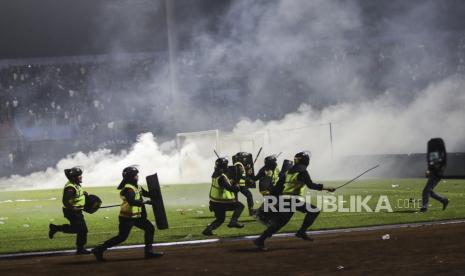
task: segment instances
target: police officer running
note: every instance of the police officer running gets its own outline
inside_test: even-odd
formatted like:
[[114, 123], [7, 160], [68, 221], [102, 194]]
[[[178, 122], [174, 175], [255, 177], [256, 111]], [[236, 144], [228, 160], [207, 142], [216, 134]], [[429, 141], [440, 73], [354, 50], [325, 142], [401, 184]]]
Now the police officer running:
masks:
[[92, 253], [84, 248], [84, 247], [87, 242], [87, 235], [88, 231], [82, 211], [84, 208], [87, 192], [85, 192], [81, 186], [82, 180], [82, 170], [78, 167], [73, 167], [73, 168], [63, 170], [68, 180], [64, 187], [62, 200], [64, 217], [69, 220], [70, 224], [59, 225], [49, 224], [49, 230], [48, 234], [50, 239], [53, 239], [54, 235], [58, 232], [77, 234], [76, 241], [76, 248], [77, 246], [76, 254], [80, 255], [84, 254], [88, 254]]
[[243, 204], [237, 200], [236, 194], [239, 190], [238, 185], [231, 185], [226, 173], [228, 166], [228, 160], [225, 158], [218, 158], [215, 162], [215, 168], [212, 177], [212, 183], [210, 191], [210, 203], [209, 201], [210, 210], [214, 212], [215, 216], [215, 220], [206, 227], [202, 234], [208, 236], [213, 235], [213, 230], [217, 229], [225, 220], [226, 211], [234, 211], [228, 227], [233, 228], [244, 228], [243, 224], [238, 223], [238, 220], [244, 208]]
[[[310, 158], [309, 152], [298, 152], [294, 158], [294, 166], [281, 177], [272, 192], [273, 195], [282, 197], [284, 206], [291, 206], [291, 202], [304, 201], [305, 191], [305, 185], [310, 189], [319, 190], [319, 191], [324, 190], [332, 192], [336, 189], [332, 188], [326, 188], [321, 184], [313, 183], [307, 170], [309, 164]], [[279, 211], [274, 215], [268, 228], [258, 238], [253, 241], [258, 248], [263, 251], [267, 250], [265, 246], [265, 240], [277, 232], [284, 226], [287, 224], [294, 214], [294, 209], [280, 212]], [[295, 236], [308, 241], [312, 241], [313, 239], [307, 235], [306, 231], [311, 226], [318, 216], [320, 211], [317, 207], [308, 203], [296, 205], [295, 210], [305, 213], [306, 215], [300, 229], [296, 232]]]
[[255, 210], [253, 209], [254, 203], [253, 196], [248, 187], [247, 186], [247, 181], [250, 179], [247, 179], [247, 171], [245, 170], [251, 170], [251, 168], [247, 168], [245, 165], [245, 160], [247, 153], [241, 152], [240, 152], [235, 155], [238, 156], [238, 160], [234, 165], [236, 169], [236, 176], [233, 180], [234, 184], [238, 184], [239, 186], [239, 192], [245, 196], [246, 198], [250, 217], [251, 216], [255, 214]]
[[[275, 155], [270, 155], [272, 156], [267, 156], [264, 160], [264, 165], [254, 177], [253, 180], [255, 181], [259, 181], [259, 187], [260, 193], [264, 196], [269, 196], [276, 185], [279, 179], [280, 175], [280, 170], [277, 166], [277, 159]], [[264, 212], [264, 203], [256, 211], [255, 216], [259, 221], [267, 225], [272, 214], [271, 212]]]
[[256, 181], [261, 181], [266, 179], [270, 182], [266, 184], [270, 185], [262, 190], [260, 190], [260, 193], [265, 196], [266, 195], [270, 195], [270, 192], [277, 183], [279, 179], [280, 174], [280, 170], [277, 166], [277, 159], [275, 155], [270, 155], [272, 156], [267, 156], [264, 160], [264, 165], [259, 171], [256, 175], [253, 180]]
[[133, 226], [136, 226], [144, 231], [145, 251], [145, 259], [155, 258], [163, 256], [164, 253], [152, 252], [152, 247], [155, 229], [151, 222], [147, 218], [146, 208], [144, 204], [151, 204], [151, 201], [143, 201], [143, 196], [148, 197], [149, 193], [140, 186], [138, 184], [138, 176], [139, 170], [135, 167], [131, 166], [124, 169], [122, 174], [123, 179], [118, 187], [122, 201], [119, 217], [119, 231], [118, 235], [106, 241], [92, 250], [92, 252], [98, 261], [105, 261], [103, 254], [107, 249], [123, 242], [127, 239]]

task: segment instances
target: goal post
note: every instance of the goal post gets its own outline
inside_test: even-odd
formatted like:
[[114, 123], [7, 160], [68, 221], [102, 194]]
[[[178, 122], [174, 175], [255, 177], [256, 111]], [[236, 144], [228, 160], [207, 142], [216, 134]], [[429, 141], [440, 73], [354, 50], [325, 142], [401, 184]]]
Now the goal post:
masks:
[[181, 178], [189, 182], [193, 182], [193, 178], [201, 179], [208, 179], [207, 175], [203, 176], [201, 175], [206, 173], [210, 167], [211, 169], [211, 164], [206, 164], [206, 162], [213, 160], [217, 157], [214, 154], [213, 149], [220, 153], [219, 131], [217, 128], [212, 130], [178, 133], [176, 135], [176, 147], [179, 154], [179, 174]]
[[190, 181], [191, 176], [199, 170], [199, 162], [203, 162], [201, 171], [209, 170], [213, 167], [213, 163], [216, 158], [213, 149], [222, 157], [231, 157], [238, 152], [242, 151], [251, 153], [255, 156], [260, 147], [264, 147], [264, 153], [267, 153], [265, 144], [266, 140], [266, 132], [240, 133], [227, 133], [221, 132], [217, 129], [212, 130], [176, 133], [176, 145], [179, 155], [179, 171], [181, 178]]

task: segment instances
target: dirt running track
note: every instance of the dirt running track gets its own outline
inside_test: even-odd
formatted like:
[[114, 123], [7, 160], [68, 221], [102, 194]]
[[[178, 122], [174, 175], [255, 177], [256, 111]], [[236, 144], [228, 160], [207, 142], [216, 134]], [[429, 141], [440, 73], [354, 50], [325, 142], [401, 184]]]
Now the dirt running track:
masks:
[[[274, 238], [267, 243], [269, 252], [259, 252], [254, 249], [250, 240], [232, 241], [200, 245], [161, 248], [167, 254], [161, 259], [143, 260], [143, 249], [120, 250], [107, 252], [105, 263], [97, 263], [92, 256], [76, 256], [72, 255], [40, 257], [31, 257], [16, 259], [0, 259], [0, 275], [71, 275], [77, 273], [81, 275], [235, 275], [285, 275], [338, 274], [343, 275], [398, 274], [405, 275], [426, 273], [431, 274], [465, 275], [465, 222], [451, 225], [440, 225], [338, 234], [327, 234], [315, 236], [315, 242], [307, 242], [294, 238]], [[390, 233], [390, 240], [382, 240], [382, 235]]]

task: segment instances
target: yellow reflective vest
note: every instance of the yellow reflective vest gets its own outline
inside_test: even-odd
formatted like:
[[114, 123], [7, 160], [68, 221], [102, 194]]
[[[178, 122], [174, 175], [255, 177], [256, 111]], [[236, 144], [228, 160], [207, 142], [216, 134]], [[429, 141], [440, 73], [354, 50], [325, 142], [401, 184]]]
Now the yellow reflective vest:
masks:
[[125, 184], [120, 194], [120, 196], [123, 201], [121, 205], [119, 217], [134, 218], [140, 218], [142, 215], [142, 207], [140, 206], [133, 206], [129, 204], [126, 198], [123, 194], [123, 190], [126, 189], [130, 189], [134, 191], [135, 195], [135, 200], [139, 202], [142, 198], [142, 191], [140, 186], [135, 186], [131, 184], [127, 183], [129, 184]]
[[[266, 176], [271, 178], [271, 185], [270, 190], [271, 188], [271, 187], [275, 186], [279, 179], [280, 170], [277, 168], [273, 169], [275, 170], [265, 170], [265, 174]], [[269, 195], [271, 191], [265, 190], [261, 192], [264, 195]]]
[[[84, 209], [85, 201], [85, 196], [84, 191], [80, 185], [69, 182], [67, 182], [64, 187], [64, 191], [65, 190], [68, 188], [73, 188], [76, 192], [75, 191], [75, 196], [68, 201], [75, 209], [82, 210]], [[65, 206], [64, 206], [65, 208], [67, 207]]]
[[272, 186], [275, 186], [279, 179], [280, 170], [277, 168], [273, 169], [275, 170], [266, 170], [265, 173], [266, 176], [271, 177], [272, 181]]
[[210, 199], [211, 201], [220, 202], [231, 202], [235, 201], [235, 194], [232, 192], [225, 189], [220, 186], [219, 185], [218, 181], [220, 177], [224, 176], [227, 181], [229, 182], [229, 180], [225, 174], [221, 174], [220, 176], [216, 177], [212, 177], [212, 183], [210, 191]]
[[284, 187], [282, 194], [288, 196], [293, 196], [304, 197], [305, 193], [305, 183], [300, 181], [298, 181], [297, 177], [299, 173], [299, 172], [292, 173], [286, 172], [285, 176], [285, 180]]

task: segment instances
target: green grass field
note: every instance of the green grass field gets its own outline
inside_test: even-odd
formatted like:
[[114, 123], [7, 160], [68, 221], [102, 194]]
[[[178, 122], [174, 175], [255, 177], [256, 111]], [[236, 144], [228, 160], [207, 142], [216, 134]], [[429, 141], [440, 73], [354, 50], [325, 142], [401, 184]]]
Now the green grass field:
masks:
[[[373, 195], [368, 205], [374, 209], [380, 195], [387, 195], [395, 212], [365, 213], [323, 213], [310, 230], [353, 227], [461, 218], [465, 218], [465, 180], [447, 180], [439, 184], [435, 190], [451, 199], [447, 211], [442, 211], [441, 204], [433, 200], [429, 201], [432, 205], [427, 213], [416, 213], [417, 207], [407, 201], [411, 198], [419, 199], [426, 179], [384, 179], [357, 181], [337, 191], [336, 195]], [[61, 213], [61, 188], [52, 190], [22, 191], [9, 191], [0, 193], [0, 254], [16, 252], [42, 251], [74, 248], [75, 235], [58, 233], [53, 240], [48, 239], [48, 225], [51, 221], [56, 224], [68, 223]], [[161, 231], [157, 230], [155, 234], [155, 241], [159, 242], [193, 240], [207, 238], [201, 235], [201, 231], [213, 218], [213, 214], [208, 209], [208, 200], [209, 184], [191, 184], [189, 185], [171, 185], [162, 187], [170, 225], [170, 229]], [[86, 221], [89, 229], [88, 246], [92, 247], [117, 234], [119, 207], [103, 209], [92, 215], [86, 214]], [[264, 230], [264, 226], [249, 217], [246, 210], [240, 220], [247, 225], [242, 229], [230, 229], [223, 225], [214, 232], [218, 237], [230, 237], [257, 234]], [[89, 193], [99, 195], [102, 199], [105, 205], [120, 204], [119, 192], [113, 187], [85, 188]], [[143, 244], [143, 233], [135, 227], [125, 244]], [[297, 230], [303, 218], [303, 214], [297, 213], [282, 232], [288, 232]], [[259, 206], [262, 198], [254, 189], [255, 208]], [[326, 184], [335, 186], [342, 183], [332, 182]], [[153, 221], [153, 214], [149, 210], [149, 218]], [[240, 194], [241, 201], [245, 202], [245, 198]], [[312, 191], [312, 195], [316, 195], [320, 192]]]

